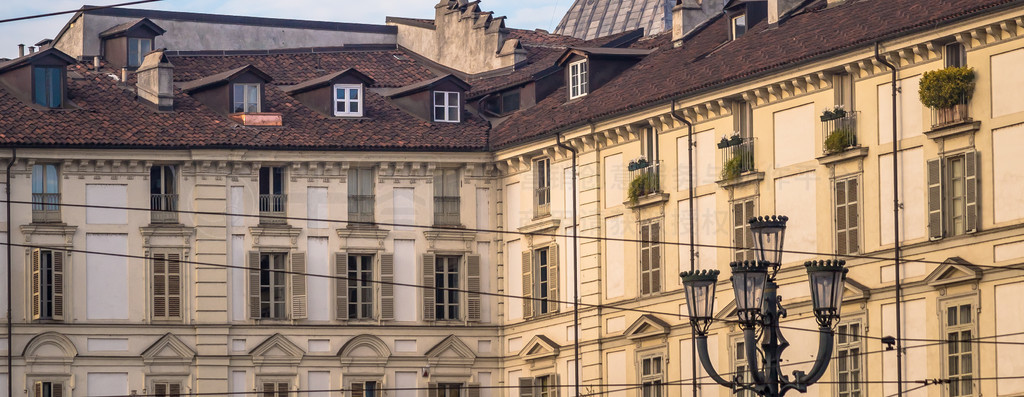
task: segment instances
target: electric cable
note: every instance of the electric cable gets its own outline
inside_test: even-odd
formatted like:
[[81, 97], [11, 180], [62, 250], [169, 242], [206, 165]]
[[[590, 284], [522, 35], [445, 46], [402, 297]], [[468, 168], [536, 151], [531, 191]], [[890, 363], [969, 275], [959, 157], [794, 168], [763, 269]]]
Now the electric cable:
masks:
[[4, 23], [24, 20], [40, 18], [59, 15], [97, 10], [118, 7], [141, 4], [162, 1], [160, 0], [139, 0], [130, 2], [101, 6], [84, 6], [78, 9], [62, 11], [11, 18], [0, 20], [0, 23]]

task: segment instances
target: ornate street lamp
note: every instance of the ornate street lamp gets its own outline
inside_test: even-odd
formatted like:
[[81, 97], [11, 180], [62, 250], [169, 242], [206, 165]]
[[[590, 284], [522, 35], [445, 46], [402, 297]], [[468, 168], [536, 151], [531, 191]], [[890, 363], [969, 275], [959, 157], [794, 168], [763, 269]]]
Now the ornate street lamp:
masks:
[[784, 215], [753, 218], [749, 222], [754, 238], [759, 260], [730, 263], [733, 274], [731, 278], [739, 320], [744, 336], [748, 374], [737, 374], [730, 382], [719, 375], [710, 359], [707, 343], [707, 333], [713, 320], [713, 300], [719, 271], [684, 272], [680, 274], [683, 282], [698, 354], [705, 370], [714, 381], [735, 391], [749, 390], [761, 396], [780, 397], [790, 390], [805, 392], [808, 386], [818, 381], [826, 370], [833, 348], [834, 332], [833, 327], [839, 320], [846, 274], [845, 260], [809, 261], [805, 263], [812, 295], [813, 309], [819, 327], [819, 349], [811, 372], [794, 371], [792, 378], [781, 374], [782, 352], [790, 345], [781, 333], [780, 322], [787, 314], [777, 293], [776, 275], [782, 262], [781, 257], [787, 219]]

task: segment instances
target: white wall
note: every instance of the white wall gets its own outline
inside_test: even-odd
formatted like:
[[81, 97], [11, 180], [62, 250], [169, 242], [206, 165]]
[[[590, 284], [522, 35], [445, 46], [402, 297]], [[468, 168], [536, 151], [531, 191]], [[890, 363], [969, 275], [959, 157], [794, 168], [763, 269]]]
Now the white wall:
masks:
[[476, 228], [487, 229], [491, 228], [491, 224], [490, 219], [491, 211], [489, 189], [485, 188], [476, 188]]
[[[117, 184], [118, 185], [106, 184], [86, 184], [86, 204], [92, 206], [127, 207], [127, 185]], [[109, 209], [88, 207], [86, 210], [86, 224], [115, 224], [122, 225], [127, 224], [127, 210], [123, 209]]]
[[[129, 292], [128, 259], [124, 257], [96, 254], [86, 254], [86, 317], [91, 320], [127, 320], [129, 315]], [[86, 246], [88, 251], [117, 254], [127, 254], [127, 234], [93, 234], [86, 234]]]
[[[909, 324], [927, 324], [926, 317], [926, 299], [917, 299], [903, 302], [903, 308], [901, 312], [903, 339], [922, 339], [927, 338], [925, 327], [919, 326], [910, 327]], [[919, 341], [905, 341], [903, 345], [905, 349], [903, 368], [903, 379], [916, 379], [935, 378], [939, 374], [927, 374], [927, 365], [921, 365], [927, 361], [926, 347], [913, 347], [927, 343]], [[896, 336], [895, 303], [882, 305], [882, 336]], [[883, 356], [883, 381], [892, 382], [897, 381], [897, 358], [896, 351], [884, 351]], [[905, 385], [905, 396], [912, 397], [927, 397], [930, 389], [924, 388], [912, 391]], [[885, 383], [883, 387], [884, 395], [896, 395], [897, 388], [895, 383]]]
[[523, 210], [520, 203], [521, 201], [521, 183], [515, 183], [506, 186], [506, 196], [505, 205], [507, 231], [517, 231], [520, 226], [523, 215]]
[[87, 338], [86, 347], [87, 345], [87, 351], [92, 352], [129, 351], [129, 342], [128, 338]]
[[627, 182], [624, 174], [625, 168], [622, 154], [613, 155], [605, 157], [604, 170], [604, 195], [605, 203], [604, 207], [608, 208], [620, 205], [625, 201], [625, 186]]
[[[573, 171], [571, 167], [563, 169], [563, 201], [564, 199], [563, 207], [565, 210], [564, 216], [571, 226], [572, 219], [575, 209], [573, 205], [573, 196], [572, 181]], [[579, 186], [579, 180], [577, 180], [577, 189]], [[577, 195], [577, 204], [579, 204], [579, 198]]]
[[0, 397], [10, 397], [7, 390], [8, 388], [8, 374], [4, 373], [5, 374], [0, 374]]
[[992, 96], [991, 101], [993, 118], [1018, 112], [1024, 111], [1024, 75], [1021, 71], [1021, 65], [1024, 65], [1024, 49], [1020, 49], [991, 56], [992, 90]]
[[[228, 191], [228, 204], [227, 212], [233, 214], [245, 214], [244, 205], [244, 192], [242, 186], [231, 186]], [[234, 215], [236, 216], [230, 216], [230, 226], [243, 226], [245, 217]]]
[[[560, 268], [560, 290], [563, 295], [560, 299], [563, 300], [562, 306], [564, 310], [571, 310], [573, 306], [571, 303], [574, 296], [573, 286], [579, 278], [578, 272], [574, 272], [573, 257], [576, 256], [578, 265], [580, 262], [572, 238], [573, 228], [567, 227], [562, 233], [568, 237], [558, 237], [557, 242], [560, 248], [559, 252], [561, 265]], [[577, 240], [582, 243], [583, 239], [581, 238]]]
[[[7, 191], [6, 184], [0, 182], [0, 200], [7, 201]], [[6, 206], [3, 209], [0, 209], [0, 222], [7, 222]], [[15, 208], [12, 202], [12, 213]], [[4, 202], [4, 207], [6, 205]]]
[[[900, 152], [899, 167], [900, 171], [899, 176], [900, 200], [903, 206], [900, 212], [900, 231], [901, 241], [909, 241], [925, 237], [927, 224], [925, 192], [924, 157], [923, 149], [919, 147]], [[880, 237], [880, 245], [894, 244], [893, 225], [892, 154], [887, 154], [879, 157], [879, 169]]]
[[[1021, 167], [1021, 162], [1024, 157], [1024, 124], [1018, 124], [993, 131], [993, 175], [991, 183], [994, 190], [994, 218], [996, 223], [1011, 221], [1024, 218], [1024, 182], [1024, 167]], [[1024, 105], [1024, 98], [1021, 98], [1020, 103]], [[1024, 93], [1024, 87], [1021, 87], [1020, 93]], [[1016, 51], [1024, 55], [1024, 50]], [[1024, 76], [1024, 72], [1017, 75]]]
[[491, 397], [497, 394], [490, 388], [485, 388], [489, 386], [493, 386], [492, 381], [492, 374], [489, 372], [479, 372], [477, 375], [477, 381], [481, 387], [485, 387], [480, 390], [480, 397]]
[[[694, 134], [694, 141], [696, 145], [693, 152], [694, 174], [695, 185], [698, 186], [714, 183], [718, 177], [718, 173], [715, 160], [715, 153], [714, 130], [708, 130]], [[687, 150], [688, 138], [684, 136], [677, 139], [677, 161], [678, 165], [677, 184], [679, 191], [685, 191], [689, 189], [689, 177], [688, 154]]]
[[[627, 383], [627, 370], [626, 366], [634, 361], [626, 359], [626, 351], [608, 352], [606, 362], [608, 366], [607, 383], [615, 385], [622, 385]], [[622, 386], [616, 387], [612, 386], [607, 388], [612, 391], [607, 394], [610, 397], [625, 397], [629, 394]]]
[[[693, 380], [693, 366], [692, 357], [694, 353], [692, 343], [690, 339], [684, 339], [680, 341], [680, 354], [679, 358], [681, 371], [680, 378], [687, 384], [683, 385], [679, 395], [684, 396], [689, 396], [692, 392], [692, 386], [688, 384]], [[719, 396], [720, 386], [709, 378], [706, 378], [707, 374], [699, 360], [696, 365], [700, 384], [699, 393], [696, 397], [710, 397]], [[728, 368], [728, 363], [719, 360], [719, 348], [718, 335], [713, 334], [708, 336], [707, 341], [710, 361], [715, 364], [717, 369], [721, 372], [731, 372], [723, 369]]]
[[[397, 187], [393, 189], [393, 215], [394, 223], [411, 225], [416, 223], [416, 208], [414, 192], [414, 188], [399, 188]], [[395, 226], [395, 230], [412, 230], [412, 226]]]
[[[395, 397], [415, 397], [419, 394], [419, 390], [410, 390], [417, 387], [417, 372], [413, 371], [397, 371], [395, 374], [395, 387], [399, 389], [395, 393]], [[400, 390], [402, 389], [410, 389], [408, 390]]]
[[[608, 298], [616, 298], [621, 297], [625, 294], [624, 285], [625, 273], [624, 264], [625, 260], [624, 245], [624, 241], [605, 240], [606, 252], [606, 256], [605, 260], [607, 272], [605, 278], [607, 281], [607, 289], [606, 293]], [[610, 239], [620, 239], [624, 238], [624, 224], [623, 215], [616, 216], [607, 218], [605, 222], [605, 236]]]
[[230, 380], [230, 391], [234, 393], [239, 393], [248, 391], [247, 383], [247, 375], [245, 371], [231, 371]]
[[[565, 364], [565, 376], [562, 378], [565, 379], [564, 384], [570, 386], [565, 389], [564, 395], [568, 397], [573, 397], [578, 396], [575, 394], [576, 372], [574, 367], [576, 362], [575, 360], [567, 360]], [[581, 392], [585, 390], [583, 385], [581, 383]]]
[[774, 113], [774, 149], [775, 167], [778, 168], [806, 161], [813, 160], [815, 151], [814, 103], [808, 104]]
[[[784, 360], [795, 364], [782, 364], [782, 374], [791, 374], [795, 370], [800, 370], [806, 373], [810, 371], [817, 354], [819, 336], [818, 327], [814, 317], [807, 317], [794, 321], [787, 321], [781, 325], [790, 327], [782, 330], [788, 340], [797, 342], [791, 344], [785, 351]], [[809, 386], [806, 393], [800, 393], [801, 397], [813, 397], [819, 395], [819, 383]], [[800, 285], [804, 291], [808, 290], [806, 281]], [[832, 385], [826, 384], [823, 389], [830, 390]], [[828, 377], [821, 380], [830, 381]], [[787, 299], [792, 299], [792, 296], [786, 296]]]
[[[897, 125], [900, 139], [905, 139], [922, 134], [924, 109], [919, 99], [918, 91], [921, 75], [905, 78], [897, 81], [897, 87], [901, 89], [897, 94]], [[892, 107], [891, 82], [878, 86], [878, 144], [892, 143]]]
[[[395, 239], [394, 244], [394, 258], [395, 272], [394, 277], [396, 283], [415, 285], [419, 283], [418, 277], [418, 260], [415, 245], [415, 240], [403, 240]], [[396, 285], [394, 289], [395, 299], [395, 321], [418, 321], [418, 288], [408, 286]]]
[[[329, 219], [328, 202], [328, 188], [324, 187], [307, 187], [307, 218], [314, 219]], [[328, 222], [320, 220], [310, 220], [306, 222], [308, 228], [328, 228]]]
[[[476, 253], [480, 256], [480, 288], [482, 292], [493, 292], [491, 286], [491, 280], [496, 278], [491, 262], [490, 242], [477, 242]], [[491, 306], [490, 304], [491, 296], [487, 295], [480, 295], [481, 305], [481, 321], [486, 323], [491, 321]]]
[[[786, 250], [818, 252], [817, 246], [816, 189], [816, 173], [811, 171], [775, 180], [775, 192], [776, 196], [775, 213], [779, 215], [785, 215], [789, 217], [785, 238]], [[800, 262], [809, 259], [814, 255], [786, 253], [783, 257], [783, 263]]]
[[[330, 371], [310, 371], [308, 374], [307, 390], [331, 390]], [[309, 397], [327, 397], [331, 396], [331, 393], [327, 391], [322, 391], [318, 392], [311, 392], [306, 395]]]
[[90, 396], [111, 396], [128, 395], [128, 373], [87, 373], [87, 394]]
[[[694, 226], [695, 230], [695, 244], [704, 245], [717, 245], [717, 237], [718, 225], [721, 217], [722, 224], [728, 224], [727, 213], [718, 214], [714, 194], [695, 197], [694, 210], [697, 215]], [[690, 217], [689, 200], [680, 200], [678, 204], [678, 225], [679, 233], [678, 242], [688, 245], [690, 237], [689, 221]], [[698, 246], [696, 250], [696, 269], [717, 269], [717, 249], [712, 247]], [[690, 269], [689, 247], [685, 245], [679, 245], [679, 271], [685, 271]], [[681, 285], [681, 280], [675, 277], [677, 285]]]
[[[332, 298], [331, 279], [324, 277], [307, 276], [307, 311], [308, 319], [312, 321], [331, 321], [331, 304]], [[327, 237], [307, 237], [307, 271], [314, 275], [331, 276], [330, 267], [331, 259]]]
[[[995, 286], [995, 334], [999, 335], [1016, 334], [1016, 335], [995, 338], [997, 342], [1007, 342], [1018, 343], [1014, 345], [997, 345], [996, 351], [996, 377], [1018, 377], [1024, 373], [1024, 347], [1024, 324], [1021, 319], [1021, 313], [1024, 313], [1024, 287], [1024, 281]], [[1024, 393], [1024, 379], [1001, 379], [997, 381], [997, 389], [998, 395], [1007, 395], [1019, 393]]]
[[237, 321], [248, 319], [246, 314], [245, 305], [247, 296], [246, 283], [246, 279], [244, 243], [245, 235], [232, 235], [230, 242], [230, 260], [233, 267], [230, 270], [230, 291], [231, 319]]
[[[512, 296], [522, 296], [523, 292], [522, 277], [522, 255], [521, 240], [514, 240], [506, 244], [507, 264], [507, 272], [505, 276], [508, 284], [508, 294]], [[510, 320], [523, 319], [523, 303], [522, 299], [508, 298], [506, 301]]]

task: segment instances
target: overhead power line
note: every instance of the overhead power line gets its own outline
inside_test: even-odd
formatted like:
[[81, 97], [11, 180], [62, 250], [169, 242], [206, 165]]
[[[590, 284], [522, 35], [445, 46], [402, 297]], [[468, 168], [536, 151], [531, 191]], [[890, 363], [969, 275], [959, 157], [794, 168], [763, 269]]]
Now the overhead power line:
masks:
[[103, 9], [149, 3], [156, 2], [162, 0], [138, 0], [140, 1], [135, 1], [110, 5], [100, 6], [85, 6], [78, 9], [61, 11], [48, 13], [25, 16], [5, 19], [0, 20], [0, 23], [4, 23], [25, 20], [40, 18], [59, 15]]

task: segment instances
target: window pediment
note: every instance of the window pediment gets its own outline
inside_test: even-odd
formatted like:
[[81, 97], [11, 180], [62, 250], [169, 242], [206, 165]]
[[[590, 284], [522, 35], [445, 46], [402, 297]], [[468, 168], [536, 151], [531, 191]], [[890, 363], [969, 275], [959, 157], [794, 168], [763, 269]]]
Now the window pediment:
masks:
[[651, 314], [643, 314], [622, 334], [629, 339], [634, 340], [667, 335], [671, 328], [669, 324]]
[[23, 352], [23, 355], [28, 363], [70, 364], [78, 354], [77, 349], [72, 341], [64, 335], [53, 331], [40, 334], [35, 337], [28, 343]]
[[176, 336], [172, 334], [168, 333], [159, 339], [143, 352], [141, 356], [145, 363], [151, 365], [155, 363], [166, 363], [181, 364], [190, 363], [196, 354], [194, 350], [189, 347]]
[[476, 358], [476, 354], [461, 339], [454, 335], [450, 335], [433, 347], [427, 352], [426, 356], [431, 366], [443, 365], [452, 365], [465, 366], [472, 365]]
[[252, 356], [254, 364], [259, 365], [284, 365], [297, 366], [302, 359], [305, 353], [301, 348], [284, 336], [280, 334], [275, 334], [254, 348], [250, 353]]
[[546, 358], [554, 358], [559, 354], [560, 346], [545, 336], [541, 335], [536, 335], [525, 345], [518, 355], [525, 360], [536, 360]]
[[926, 277], [925, 282], [932, 287], [938, 288], [950, 285], [972, 282], [982, 279], [983, 274], [982, 269], [959, 257], [951, 257], [945, 261], [930, 274]]

